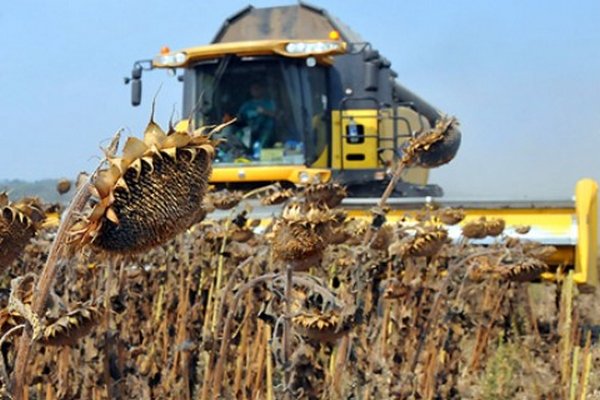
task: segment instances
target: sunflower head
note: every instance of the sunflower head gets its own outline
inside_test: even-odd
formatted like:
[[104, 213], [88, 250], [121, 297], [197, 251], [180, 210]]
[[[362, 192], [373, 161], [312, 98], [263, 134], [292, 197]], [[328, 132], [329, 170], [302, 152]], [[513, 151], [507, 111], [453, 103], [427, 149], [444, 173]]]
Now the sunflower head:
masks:
[[47, 325], [43, 331], [41, 336], [38, 340], [43, 344], [57, 346], [66, 346], [75, 344], [77, 340], [89, 334], [92, 330], [102, 319], [102, 313], [97, 307], [89, 305], [81, 305]]
[[261, 198], [261, 204], [268, 206], [272, 205], [276, 205], [284, 203], [290, 199], [295, 195], [293, 189], [281, 189], [283, 190], [278, 190], [267, 195]]
[[478, 220], [471, 221], [462, 226], [462, 235], [467, 238], [474, 239], [482, 239], [487, 236], [487, 232], [486, 221], [485, 217], [483, 217]]
[[281, 260], [299, 265], [306, 263], [319, 263], [324, 250], [329, 243], [332, 231], [331, 226], [334, 221], [334, 217], [328, 209], [309, 204], [301, 204], [296, 203], [288, 205], [283, 211], [282, 217], [276, 221], [273, 230], [272, 241], [275, 257]]
[[58, 181], [56, 188], [57, 192], [62, 195], [63, 194], [68, 193], [71, 188], [71, 181], [67, 179], [62, 179]]
[[327, 206], [329, 208], [337, 207], [347, 195], [346, 187], [334, 182], [328, 182], [326, 183], [321, 183], [311, 184], [306, 187], [304, 193], [307, 202], [323, 205]]
[[502, 234], [505, 228], [505, 221], [502, 219], [498, 218], [495, 218], [487, 220], [485, 222], [486, 235], [489, 236], [494, 237], [498, 236]]
[[19, 256], [41, 225], [45, 217], [45, 215], [40, 201], [34, 198], [26, 198], [14, 203], [10, 203], [6, 193], [0, 193], [0, 266], [7, 266]]
[[528, 257], [520, 261], [498, 267], [495, 272], [499, 275], [499, 277], [505, 280], [519, 282], [525, 282], [534, 280], [539, 278], [542, 273], [549, 271], [549, 266], [541, 260], [532, 257]]
[[437, 211], [437, 216], [442, 223], [446, 225], [455, 225], [462, 221], [465, 217], [465, 212], [461, 209], [444, 208]]
[[240, 191], [230, 191], [225, 189], [217, 192], [211, 193], [207, 196], [207, 201], [215, 208], [221, 210], [227, 210], [231, 209], [239, 204], [243, 197], [243, 193]]
[[407, 235], [402, 231], [400, 237], [393, 243], [389, 246], [389, 252], [403, 257], [430, 257], [435, 256], [446, 242], [448, 238], [448, 231], [442, 227], [434, 224], [428, 224], [421, 226], [417, 226], [414, 235]]
[[211, 169], [216, 142], [210, 137], [220, 126], [210, 131], [205, 128], [186, 131], [172, 130], [166, 133], [151, 119], [144, 133], [144, 139], [128, 138], [119, 157], [108, 153], [102, 168], [92, 177], [90, 188], [94, 203], [89, 215], [75, 224], [72, 230], [75, 242], [81, 245], [91, 243], [94, 247], [109, 252], [127, 254], [140, 252], [165, 242], [197, 222], [205, 212], [201, 207]]

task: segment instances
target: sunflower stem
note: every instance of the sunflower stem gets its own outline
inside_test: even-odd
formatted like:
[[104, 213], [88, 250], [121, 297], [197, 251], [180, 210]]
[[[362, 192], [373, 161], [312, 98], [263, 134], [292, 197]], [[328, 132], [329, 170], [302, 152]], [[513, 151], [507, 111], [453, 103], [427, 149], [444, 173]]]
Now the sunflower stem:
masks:
[[286, 265], [286, 276], [284, 289], [285, 303], [285, 316], [283, 320], [283, 335], [282, 339], [283, 345], [283, 353], [284, 360], [283, 364], [284, 370], [284, 387], [285, 393], [284, 398], [288, 399], [290, 394], [290, 373], [291, 365], [290, 367], [289, 362], [291, 355], [290, 332], [291, 327], [290, 325], [292, 296], [293, 278], [293, 267], [290, 265]]
[[234, 298], [233, 303], [228, 312], [224, 325], [217, 363], [214, 369], [212, 398], [217, 400], [220, 396], [221, 386], [222, 385], [224, 364], [225, 364], [227, 355], [227, 350], [231, 333], [231, 327], [234, 316], [240, 301], [245, 294], [247, 292], [260, 283], [272, 280], [278, 275], [273, 273], [259, 276], [247, 282], [247, 283], [240, 287]]
[[[404, 170], [408, 164], [401, 160], [396, 166], [390, 181], [387, 186], [378, 203], [378, 208], [383, 209], [397, 184]], [[370, 241], [373, 235], [375, 230], [372, 228], [367, 230], [363, 239], [363, 245], [367, 245]]]
[[[83, 210], [90, 197], [90, 190], [91, 180], [97, 173], [100, 167], [96, 170], [79, 189], [72, 200], [59, 226], [54, 240], [51, 245], [47, 259], [38, 282], [32, 301], [33, 306], [32, 311], [41, 317], [45, 311], [47, 298], [54, 283], [57, 271], [58, 262], [64, 251], [68, 246], [68, 240], [69, 230], [77, 214]], [[32, 340], [30, 329], [24, 329], [17, 349], [13, 374], [12, 391], [15, 400], [23, 400], [28, 361], [31, 348]], [[120, 138], [120, 131], [118, 131], [113, 138], [110, 144], [106, 150], [106, 154], [114, 154], [118, 146]]]

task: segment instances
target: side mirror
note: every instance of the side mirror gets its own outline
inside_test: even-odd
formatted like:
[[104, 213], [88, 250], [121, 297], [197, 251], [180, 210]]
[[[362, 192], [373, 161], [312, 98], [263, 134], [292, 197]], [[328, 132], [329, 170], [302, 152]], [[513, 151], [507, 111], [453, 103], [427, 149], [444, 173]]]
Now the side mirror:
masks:
[[131, 82], [131, 102], [132, 106], [138, 106], [141, 104], [142, 88], [142, 83], [141, 79], [133, 79]]
[[378, 91], [379, 71], [379, 67], [378, 63], [374, 62], [365, 62], [364, 90], [369, 91]]
[[131, 104], [134, 106], [138, 106], [141, 104], [142, 92], [142, 80], [141, 82], [142, 74], [142, 67], [136, 64], [132, 70], [130, 84], [131, 82]]

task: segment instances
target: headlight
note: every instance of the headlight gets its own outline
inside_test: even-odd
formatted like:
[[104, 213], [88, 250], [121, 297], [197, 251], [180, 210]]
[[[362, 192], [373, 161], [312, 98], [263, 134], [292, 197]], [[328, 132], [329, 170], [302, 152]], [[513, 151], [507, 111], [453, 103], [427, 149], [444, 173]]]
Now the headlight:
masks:
[[310, 175], [309, 173], [305, 171], [301, 171], [298, 176], [301, 183], [308, 183], [310, 180]]
[[319, 54], [341, 49], [341, 44], [338, 42], [290, 42], [285, 47], [285, 52], [292, 54]]
[[158, 66], [173, 67], [179, 66], [185, 63], [188, 57], [186, 53], [182, 52], [177, 52], [179, 53], [174, 53], [161, 55], [156, 57], [153, 61], [154, 64]]

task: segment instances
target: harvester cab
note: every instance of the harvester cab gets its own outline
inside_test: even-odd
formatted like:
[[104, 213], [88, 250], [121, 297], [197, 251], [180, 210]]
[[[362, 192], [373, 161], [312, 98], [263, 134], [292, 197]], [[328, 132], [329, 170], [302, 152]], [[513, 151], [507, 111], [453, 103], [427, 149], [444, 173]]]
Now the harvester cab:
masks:
[[[183, 116], [194, 114], [196, 125], [218, 124], [235, 119], [222, 133], [225, 143], [218, 151], [211, 182], [217, 186], [249, 188], [275, 182], [290, 185], [334, 179], [346, 185], [352, 195], [365, 196], [380, 195], [389, 180], [388, 170], [401, 154], [402, 144], [412, 137], [429, 130], [443, 114], [399, 84], [389, 61], [345, 25], [321, 9], [300, 2], [296, 5], [268, 8], [247, 7], [227, 19], [210, 44], [171, 52], [167, 48], [152, 60], [136, 62], [130, 79], [133, 105], [140, 104], [142, 70], [147, 69], [180, 70], [183, 83]], [[427, 185], [428, 169], [445, 163], [454, 158], [460, 143], [460, 132], [454, 127], [447, 139], [418, 166], [407, 169], [395, 191], [394, 196], [442, 196], [442, 189], [436, 185]]]

